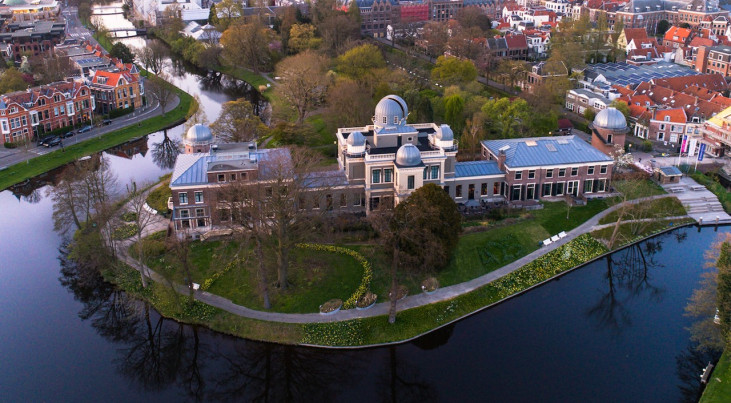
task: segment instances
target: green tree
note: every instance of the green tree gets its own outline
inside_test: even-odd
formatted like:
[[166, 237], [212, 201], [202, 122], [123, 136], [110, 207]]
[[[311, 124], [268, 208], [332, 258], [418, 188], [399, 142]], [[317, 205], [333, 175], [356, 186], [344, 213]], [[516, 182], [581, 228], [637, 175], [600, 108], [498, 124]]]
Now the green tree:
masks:
[[214, 26], [218, 26], [220, 22], [219, 21], [218, 14], [215, 3], [212, 3], [210, 7], [209, 12], [208, 23]]
[[593, 110], [589, 108], [586, 108], [583, 114], [584, 118], [590, 122], [592, 122], [594, 119], [596, 115], [596, 112]]
[[671, 25], [669, 21], [667, 20], [662, 20], [658, 22], [656, 29], [656, 35], [660, 37], [664, 36], [664, 35]]
[[463, 114], [465, 101], [460, 94], [454, 94], [444, 99], [445, 113], [445, 122], [450, 125], [454, 133], [460, 134], [464, 127], [464, 118]]
[[256, 114], [253, 105], [245, 99], [243, 98], [237, 100], [224, 103], [220, 116], [210, 126], [211, 131], [219, 141], [228, 142], [238, 142], [251, 141], [259, 138], [267, 133], [268, 128]]
[[271, 33], [269, 29], [261, 24], [258, 19], [254, 19], [250, 24], [234, 24], [223, 33], [220, 41], [223, 48], [223, 57], [226, 58], [231, 65], [236, 66], [248, 67], [256, 73], [269, 67], [271, 62], [271, 54], [268, 47], [270, 40]]
[[291, 26], [288, 38], [288, 48], [291, 53], [297, 53], [309, 49], [316, 49], [320, 46], [322, 39], [316, 37], [316, 28], [311, 24], [295, 24]]
[[452, 57], [439, 56], [435, 66], [432, 70], [431, 75], [432, 80], [444, 86], [455, 84], [465, 84], [474, 80], [477, 76], [477, 70], [473, 62], [469, 60], [463, 60]]
[[522, 99], [517, 99], [513, 101], [507, 98], [492, 99], [485, 103], [482, 108], [482, 112], [488, 122], [492, 123], [491, 127], [493, 132], [500, 138], [504, 138], [521, 137], [527, 130], [531, 117], [531, 110], [526, 101]]
[[360, 83], [364, 83], [374, 78], [375, 70], [384, 68], [386, 64], [379, 48], [371, 44], [365, 44], [351, 49], [346, 52], [337, 58], [336, 65], [337, 71]]
[[217, 27], [223, 31], [227, 30], [233, 23], [236, 20], [243, 15], [243, 8], [240, 2], [233, 0], [223, 0], [216, 6], [218, 24]]
[[396, 206], [392, 223], [392, 229], [401, 235], [399, 242], [401, 266], [416, 271], [425, 271], [439, 270], [448, 264], [458, 241], [461, 230], [461, 216], [454, 201], [443, 189], [435, 184], [429, 183], [414, 191], [407, 199]]
[[351, 21], [359, 27], [360, 27], [362, 19], [361, 18], [360, 9], [356, 1], [352, 0], [349, 4], [347, 14]]
[[3, 72], [0, 78], [0, 93], [3, 94], [10, 92], [22, 90], [26, 89], [28, 86], [28, 82], [25, 81], [22, 74], [15, 67], [11, 67]]

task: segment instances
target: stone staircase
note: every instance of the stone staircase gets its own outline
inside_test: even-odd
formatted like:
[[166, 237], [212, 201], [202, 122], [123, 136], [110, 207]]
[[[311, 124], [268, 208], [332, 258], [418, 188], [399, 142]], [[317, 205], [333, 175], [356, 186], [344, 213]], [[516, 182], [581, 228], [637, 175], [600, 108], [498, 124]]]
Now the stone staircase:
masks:
[[690, 214], [708, 213], [717, 212], [723, 212], [724, 210], [722, 205], [715, 196], [709, 197], [703, 196], [699, 197], [681, 200], [689, 215]]

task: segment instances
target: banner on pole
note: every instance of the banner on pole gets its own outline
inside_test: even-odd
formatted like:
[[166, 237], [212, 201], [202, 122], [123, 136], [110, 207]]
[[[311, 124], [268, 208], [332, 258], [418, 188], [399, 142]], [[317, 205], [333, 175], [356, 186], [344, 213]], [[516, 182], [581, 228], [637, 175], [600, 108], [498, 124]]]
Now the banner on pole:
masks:
[[688, 156], [695, 156], [696, 152], [696, 148], [698, 140], [695, 138], [691, 138], [689, 142], [688, 151]]
[[682, 153], [686, 152], [687, 143], [688, 137], [687, 135], [683, 135], [683, 140], [682, 140], [680, 153], [682, 154]]
[[703, 159], [706, 147], [706, 144], [702, 142], [699, 150], [698, 161], [702, 161]]

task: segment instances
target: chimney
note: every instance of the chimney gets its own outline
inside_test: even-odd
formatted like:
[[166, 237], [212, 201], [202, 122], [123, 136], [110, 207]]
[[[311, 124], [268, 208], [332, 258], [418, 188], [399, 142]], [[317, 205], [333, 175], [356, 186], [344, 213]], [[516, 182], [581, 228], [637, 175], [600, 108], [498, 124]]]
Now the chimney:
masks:
[[505, 150], [500, 150], [497, 158], [497, 162], [499, 170], [503, 171], [505, 170], [505, 166], [506, 156]]

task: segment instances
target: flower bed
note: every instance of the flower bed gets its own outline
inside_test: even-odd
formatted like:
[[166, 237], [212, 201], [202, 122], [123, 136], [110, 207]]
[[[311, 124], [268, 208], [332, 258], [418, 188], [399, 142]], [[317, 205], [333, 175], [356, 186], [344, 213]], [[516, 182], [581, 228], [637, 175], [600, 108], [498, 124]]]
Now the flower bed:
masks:
[[372, 307], [375, 303], [377, 299], [377, 295], [371, 292], [372, 291], [368, 291], [357, 301], [356, 306], [357, 309], [366, 309]]
[[123, 213], [120, 218], [125, 222], [132, 222], [136, 220], [137, 218], [137, 213], [129, 211], [124, 213]]
[[338, 299], [332, 299], [320, 305], [319, 309], [321, 314], [332, 314], [340, 310], [343, 305], [342, 300]]
[[138, 227], [136, 224], [124, 224], [114, 229], [112, 237], [116, 240], [121, 240], [126, 239], [131, 237], [137, 233]]
[[298, 248], [337, 253], [351, 256], [359, 262], [363, 269], [363, 276], [360, 285], [355, 291], [343, 304], [343, 309], [351, 309], [355, 307], [358, 300], [370, 290], [370, 283], [373, 276], [371, 263], [362, 255], [351, 249], [330, 245], [307, 243], [301, 243], [296, 245]]
[[201, 286], [201, 290], [206, 290], [210, 288], [216, 280], [222, 276], [227, 273], [235, 267], [237, 263], [236, 261], [231, 261], [222, 271], [214, 273], [211, 277], [204, 280]]
[[435, 291], [439, 287], [439, 283], [437, 279], [433, 277], [430, 277], [426, 279], [421, 283], [421, 288], [423, 292], [427, 293], [431, 293]]

